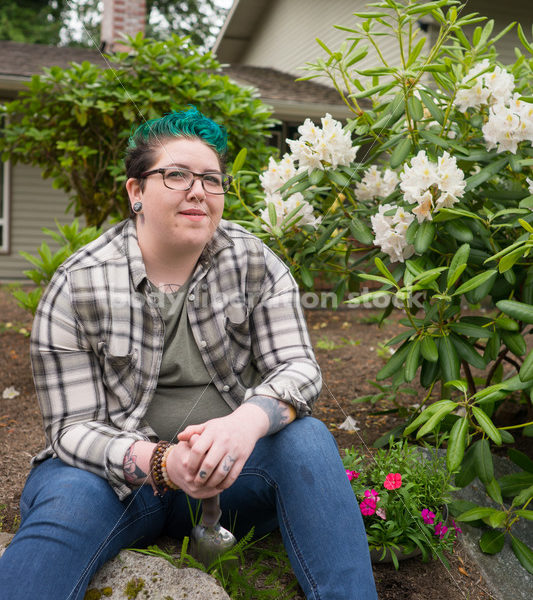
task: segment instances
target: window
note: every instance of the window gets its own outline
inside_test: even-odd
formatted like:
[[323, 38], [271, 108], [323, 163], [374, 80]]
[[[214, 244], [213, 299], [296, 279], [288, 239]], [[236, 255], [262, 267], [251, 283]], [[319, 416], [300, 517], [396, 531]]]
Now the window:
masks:
[[9, 252], [9, 162], [4, 163], [0, 162], [0, 254], [5, 254]]

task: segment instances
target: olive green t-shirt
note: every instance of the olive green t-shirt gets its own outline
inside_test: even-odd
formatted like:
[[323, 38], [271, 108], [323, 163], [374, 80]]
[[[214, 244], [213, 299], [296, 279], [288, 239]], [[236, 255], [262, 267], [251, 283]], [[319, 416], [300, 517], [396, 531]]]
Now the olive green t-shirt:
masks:
[[163, 354], [157, 387], [150, 405], [145, 415], [145, 420], [160, 438], [170, 441], [188, 425], [202, 423], [210, 419], [227, 415], [232, 411], [217, 391], [206, 368], [195, 340], [189, 323], [185, 303], [188, 285], [183, 285], [178, 292], [165, 294], [159, 292], [159, 306], [165, 326], [165, 334]]

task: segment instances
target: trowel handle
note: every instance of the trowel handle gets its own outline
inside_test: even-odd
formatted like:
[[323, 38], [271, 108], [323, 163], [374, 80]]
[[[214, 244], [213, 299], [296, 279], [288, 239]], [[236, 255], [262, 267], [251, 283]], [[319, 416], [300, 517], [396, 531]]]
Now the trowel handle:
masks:
[[221, 516], [220, 502], [219, 493], [218, 495], [208, 498], [202, 500], [202, 510], [201, 525], [208, 527], [213, 527], [218, 524], [218, 522]]

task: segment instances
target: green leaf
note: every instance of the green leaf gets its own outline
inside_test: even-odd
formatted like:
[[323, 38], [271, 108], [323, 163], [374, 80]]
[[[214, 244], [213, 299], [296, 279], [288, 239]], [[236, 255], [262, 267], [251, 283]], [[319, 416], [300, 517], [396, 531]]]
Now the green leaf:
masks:
[[419, 338], [412, 343], [409, 351], [407, 355], [405, 366], [405, 381], [408, 382], [412, 381], [415, 375], [419, 365], [420, 349], [421, 344]]
[[235, 177], [237, 174], [242, 168], [246, 159], [247, 153], [247, 148], [242, 148], [237, 155], [233, 163], [232, 168], [232, 175]]
[[[512, 502], [512, 506], [518, 506], [525, 505], [533, 496], [533, 484], [527, 488], [522, 490], [518, 495], [514, 497]], [[533, 511], [531, 514], [533, 515]]]
[[408, 135], [397, 145], [392, 153], [390, 160], [390, 165], [392, 169], [402, 165], [408, 155], [411, 151], [412, 147], [412, 143], [410, 138]]
[[430, 221], [424, 221], [418, 228], [416, 234], [414, 244], [415, 250], [419, 255], [423, 254], [430, 246], [434, 239], [435, 235], [435, 225]]
[[371, 302], [379, 298], [392, 295], [392, 292], [384, 291], [377, 291], [373, 292], [370, 292], [350, 299], [345, 301], [346, 304], [352, 304], [357, 305], [362, 304], [367, 302]]
[[[477, 288], [492, 278], [495, 278], [497, 274], [497, 270], [489, 270], [475, 276], [458, 287], [452, 295], [460, 295]], [[533, 315], [533, 309], [532, 312]]]
[[518, 517], [524, 518], [528, 520], [532, 520], [533, 522], [533, 511], [531, 510], [524, 510], [520, 509], [515, 511], [515, 515], [520, 516]]
[[445, 416], [457, 408], [458, 403], [449, 401], [451, 402], [449, 404], [440, 406], [436, 411], [420, 429], [417, 434], [416, 438], [418, 439], [428, 433], [433, 431], [439, 423], [443, 420]]
[[[488, 494], [493, 500], [499, 504], [503, 504], [503, 500], [502, 496], [501, 489], [497, 481], [493, 478], [489, 483], [485, 485], [486, 490]], [[496, 527], [500, 526], [500, 524], [493, 524], [498, 522], [496, 521], [490, 521], [491, 526]]]
[[478, 507], [469, 510], [461, 514], [457, 518], [458, 521], [468, 522], [487, 518], [495, 513], [501, 512], [496, 509], [487, 507], [483, 507], [477, 506]]
[[444, 113], [437, 105], [433, 100], [429, 94], [423, 91], [420, 91], [420, 96], [424, 104], [428, 110], [435, 121], [442, 125], [444, 121]]
[[494, 530], [491, 530], [484, 532], [479, 541], [479, 545], [482, 551], [487, 554], [496, 554], [500, 552], [503, 548], [505, 540], [505, 534], [502, 532]]
[[420, 349], [423, 357], [427, 360], [431, 362], [438, 362], [438, 349], [436, 344], [434, 340], [430, 335], [427, 335], [422, 338], [421, 345]]
[[470, 191], [474, 189], [501, 171], [508, 161], [507, 157], [492, 161], [489, 165], [480, 170], [479, 172], [473, 175], [466, 180], [466, 191]]
[[445, 335], [439, 339], [439, 360], [444, 382], [448, 381], [455, 380], [460, 378], [460, 363], [458, 355], [449, 335]]
[[450, 432], [446, 456], [447, 466], [449, 471], [452, 472], [456, 471], [460, 466], [464, 456], [467, 437], [467, 433], [469, 428], [468, 419], [464, 417], [457, 420], [454, 424]]
[[533, 551], [524, 543], [518, 538], [511, 533], [511, 545], [514, 553], [517, 558], [522, 565], [529, 573], [533, 574]]
[[454, 333], [449, 334], [452, 342], [460, 358], [464, 360], [476, 368], [480, 369], [484, 369], [486, 366], [485, 360], [481, 357], [473, 346], [468, 342]]
[[474, 461], [476, 473], [479, 478], [485, 485], [489, 484], [494, 477], [494, 470], [492, 457], [490, 449], [490, 445], [487, 439], [480, 439], [472, 446], [475, 447], [474, 454]]
[[399, 287], [395, 279], [391, 273], [387, 268], [383, 262], [379, 257], [375, 257], [375, 264], [378, 269], [390, 282], [394, 287], [398, 289]]
[[384, 367], [377, 372], [376, 379], [378, 381], [383, 380], [388, 378], [395, 374], [403, 365], [409, 351], [412, 342], [406, 342], [393, 354]]
[[528, 382], [533, 380], [533, 350], [531, 350], [526, 357], [520, 368], [519, 377], [522, 382]]
[[358, 241], [365, 245], [370, 245], [374, 242], [374, 237], [372, 231], [363, 223], [356, 217], [353, 217], [350, 223], [350, 231], [353, 237]]
[[491, 420], [487, 415], [482, 409], [472, 405], [473, 414], [479, 424], [487, 436], [491, 439], [498, 445], [501, 445], [502, 441], [501, 435], [497, 428], [494, 425]]
[[510, 448], [508, 451], [508, 456], [512, 462], [520, 467], [525, 471], [533, 474], [533, 461], [524, 453], [514, 448]]
[[421, 412], [404, 430], [404, 435], [408, 435], [416, 429], [421, 425], [429, 420], [429, 418], [444, 406], [455, 405], [456, 404], [449, 400], [443, 400], [434, 403]]
[[497, 308], [509, 316], [518, 320], [529, 324], [533, 324], [533, 306], [513, 300], [501, 300], [496, 303]]
[[499, 483], [504, 497], [514, 497], [520, 494], [524, 490], [533, 485], [533, 474], [526, 472], [521, 472], [517, 473], [514, 473], [500, 477], [498, 481]]
[[470, 245], [466, 242], [458, 248], [452, 259], [448, 270], [447, 287], [450, 288], [455, 283], [466, 267], [470, 251]]

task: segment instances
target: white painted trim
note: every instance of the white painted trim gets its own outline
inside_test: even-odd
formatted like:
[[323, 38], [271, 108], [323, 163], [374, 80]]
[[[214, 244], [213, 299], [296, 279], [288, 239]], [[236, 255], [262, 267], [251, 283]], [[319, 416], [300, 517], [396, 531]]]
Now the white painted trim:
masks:
[[0, 162], [0, 166], [3, 170], [3, 187], [0, 201], [3, 202], [3, 217], [0, 217], [0, 225], [3, 229], [2, 242], [0, 246], [0, 254], [9, 254], [10, 248], [10, 199], [10, 161]]

